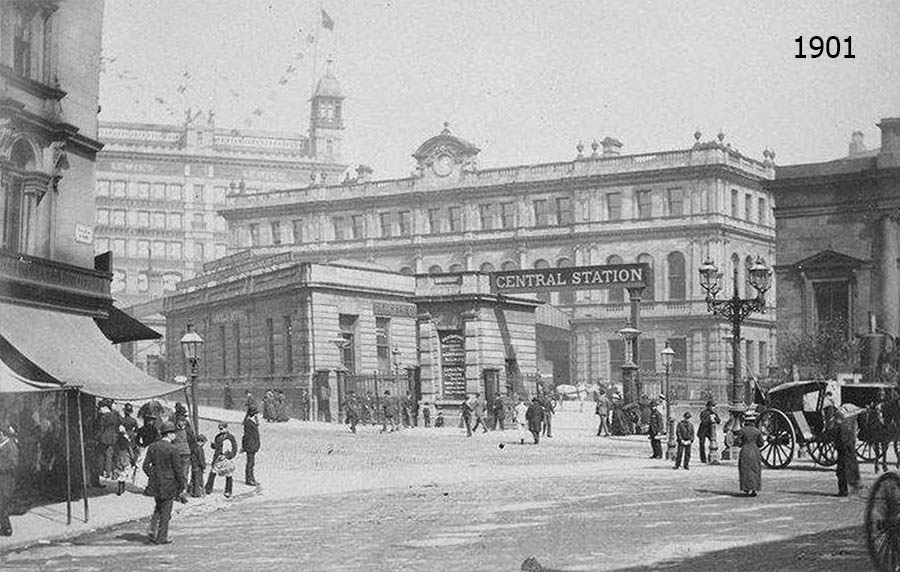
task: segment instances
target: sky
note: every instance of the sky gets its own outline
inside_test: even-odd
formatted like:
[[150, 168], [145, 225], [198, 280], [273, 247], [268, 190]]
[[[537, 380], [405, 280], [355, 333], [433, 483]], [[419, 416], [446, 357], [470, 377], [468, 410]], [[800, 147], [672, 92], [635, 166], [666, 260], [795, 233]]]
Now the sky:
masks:
[[[698, 129], [709, 140], [722, 130], [728, 142], [747, 155], [761, 160], [764, 148], [773, 149], [780, 165], [828, 160], [845, 155], [852, 131], [861, 130], [870, 149], [879, 145], [880, 132], [875, 125], [882, 117], [900, 117], [900, 4], [895, 0], [755, 0], [691, 0], [482, 1], [472, 0], [327, 0], [321, 5], [334, 22], [334, 30], [321, 28], [320, 3], [307, 0], [107, 0], [104, 24], [101, 120], [179, 124], [188, 109], [215, 110], [217, 127], [307, 131], [314, 58], [317, 76], [322, 74], [329, 56], [345, 94], [343, 159], [346, 163], [371, 165], [377, 178], [406, 177], [414, 165], [411, 153], [448, 121], [452, 132], [480, 147], [479, 164], [483, 168], [574, 159], [576, 143], [612, 136], [624, 142], [623, 154], [689, 148]], [[797, 36], [850, 37], [854, 59], [797, 58]]]

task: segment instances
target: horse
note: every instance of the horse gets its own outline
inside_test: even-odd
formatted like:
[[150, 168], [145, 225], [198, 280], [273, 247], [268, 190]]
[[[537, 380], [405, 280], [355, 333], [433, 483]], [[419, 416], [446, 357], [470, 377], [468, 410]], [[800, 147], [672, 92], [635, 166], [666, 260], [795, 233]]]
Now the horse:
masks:
[[857, 421], [859, 430], [858, 435], [859, 439], [871, 445], [875, 456], [874, 465], [876, 475], [880, 469], [887, 472], [887, 453], [892, 444], [897, 461], [897, 468], [900, 469], [900, 419], [900, 400], [894, 398], [871, 404], [860, 414]]

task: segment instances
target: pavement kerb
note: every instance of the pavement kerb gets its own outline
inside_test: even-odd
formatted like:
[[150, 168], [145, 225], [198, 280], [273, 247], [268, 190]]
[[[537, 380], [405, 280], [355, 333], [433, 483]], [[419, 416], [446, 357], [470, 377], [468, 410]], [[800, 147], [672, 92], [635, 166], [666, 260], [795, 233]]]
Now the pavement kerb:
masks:
[[[26, 550], [35, 546], [74, 539], [79, 537], [131, 524], [135, 524], [147, 519], [151, 516], [146, 514], [141, 516], [129, 516], [114, 522], [109, 522], [96, 527], [76, 529], [56, 534], [52, 534], [42, 538], [29, 540], [0, 547], [0, 555], [15, 552]], [[213, 494], [199, 499], [192, 498], [186, 505], [174, 504], [172, 518], [191, 510], [190, 516], [204, 513], [201, 509], [205, 506], [212, 506], [207, 502], [203, 502], [207, 498], [212, 498]], [[261, 493], [261, 486], [254, 489], [233, 495], [227, 503], [205, 512], [214, 512], [218, 510], [225, 510], [230, 505], [241, 500], [255, 496]], [[80, 520], [73, 517], [73, 522]]]

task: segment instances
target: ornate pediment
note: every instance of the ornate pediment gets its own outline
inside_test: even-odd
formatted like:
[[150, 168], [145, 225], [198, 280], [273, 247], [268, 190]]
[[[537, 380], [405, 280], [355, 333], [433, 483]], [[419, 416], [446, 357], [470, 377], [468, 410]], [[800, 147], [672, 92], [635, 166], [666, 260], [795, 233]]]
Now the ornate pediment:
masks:
[[446, 122], [444, 128], [440, 134], [429, 139], [420, 146], [413, 155], [417, 162], [417, 171], [421, 174], [431, 171], [439, 177], [445, 177], [458, 170], [473, 171], [477, 169], [475, 158], [480, 149], [471, 143], [452, 134]]
[[862, 266], [869, 264], [870, 261], [858, 258], [829, 249], [799, 261], [793, 265], [797, 271], [804, 273], [815, 272], [844, 273], [850, 273]]

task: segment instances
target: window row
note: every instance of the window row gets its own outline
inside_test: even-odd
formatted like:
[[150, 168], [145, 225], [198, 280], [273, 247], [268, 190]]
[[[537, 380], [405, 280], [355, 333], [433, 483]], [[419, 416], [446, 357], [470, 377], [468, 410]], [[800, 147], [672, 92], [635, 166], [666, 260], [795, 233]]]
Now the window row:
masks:
[[[195, 203], [204, 203], [210, 199], [206, 186], [201, 184], [194, 184], [185, 189], [184, 185], [176, 183], [154, 183], [137, 181], [97, 179], [96, 184], [96, 195], [103, 197], [128, 198], [144, 200], [169, 201], [183, 201], [187, 199]], [[215, 185], [212, 189], [212, 202], [216, 204], [224, 203], [228, 187]]]
[[[210, 371], [217, 371], [223, 376], [240, 376], [244, 371], [242, 340], [250, 337], [242, 337], [240, 321], [224, 324], [215, 324], [212, 331], [204, 336], [208, 343], [204, 345], [205, 360], [209, 365]], [[278, 358], [280, 352], [281, 370], [286, 373], [294, 372], [294, 335], [292, 315], [283, 315], [276, 325], [276, 319], [271, 317], [265, 319], [265, 358], [269, 375], [276, 374]]]
[[769, 225], [770, 215], [768, 201], [763, 197], [756, 197], [751, 193], [742, 193], [736, 189], [731, 189], [731, 198], [730, 213], [733, 218], [739, 218], [762, 225]]
[[[97, 208], [96, 213], [96, 225], [119, 228], [146, 228], [162, 230], [184, 230], [184, 222], [182, 213], [158, 211], [133, 211], [121, 209], [110, 209]], [[192, 213], [190, 217], [190, 229], [195, 230], [205, 230], [207, 226], [207, 215], [203, 213]], [[213, 216], [214, 227], [217, 232], [224, 232], [228, 229], [225, 219], [219, 216]]]
[[[142, 272], [129, 271], [122, 269], [117, 269], [113, 271], [113, 276], [111, 284], [111, 292], [114, 294], [128, 294], [145, 293], [149, 291], [150, 287], [149, 278], [146, 272]], [[162, 275], [162, 290], [165, 292], [170, 292], [175, 290], [178, 283], [182, 281], [182, 276], [178, 273], [166, 273]]]
[[200, 262], [224, 257], [227, 253], [227, 245], [223, 243], [218, 243], [209, 246], [202, 242], [194, 242], [191, 248], [185, 253], [182, 242], [153, 241], [137, 239], [119, 239], [98, 238], [94, 239], [94, 249], [97, 254], [109, 251], [116, 257], [157, 260], [182, 260], [185, 255], [190, 260]]

